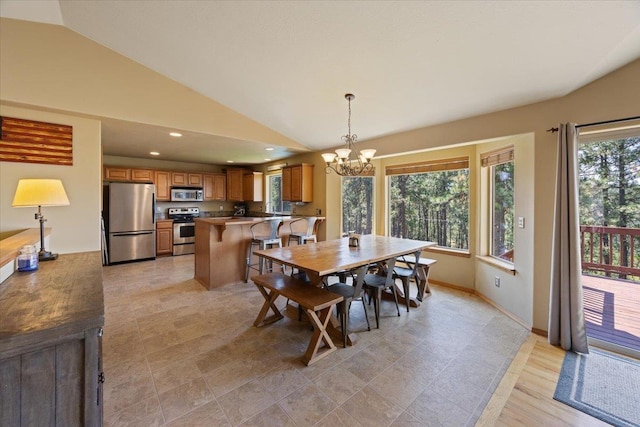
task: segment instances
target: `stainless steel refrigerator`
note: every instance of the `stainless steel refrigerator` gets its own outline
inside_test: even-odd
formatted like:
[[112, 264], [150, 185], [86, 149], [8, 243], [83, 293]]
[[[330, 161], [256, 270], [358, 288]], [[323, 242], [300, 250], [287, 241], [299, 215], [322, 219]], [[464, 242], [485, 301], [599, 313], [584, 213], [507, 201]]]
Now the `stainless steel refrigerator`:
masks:
[[104, 186], [103, 197], [103, 215], [107, 239], [107, 255], [109, 264], [138, 260], [154, 259], [156, 255], [155, 202], [155, 185], [143, 183], [119, 183], [113, 182]]

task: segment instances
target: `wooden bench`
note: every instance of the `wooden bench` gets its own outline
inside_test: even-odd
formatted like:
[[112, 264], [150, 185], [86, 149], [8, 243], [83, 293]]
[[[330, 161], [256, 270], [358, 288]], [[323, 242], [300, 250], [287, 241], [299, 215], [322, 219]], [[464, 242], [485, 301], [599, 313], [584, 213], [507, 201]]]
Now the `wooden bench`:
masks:
[[[324, 289], [315, 287], [298, 279], [279, 273], [270, 273], [252, 277], [252, 280], [265, 299], [264, 303], [254, 323], [256, 327], [275, 322], [283, 318], [282, 314], [275, 304], [277, 297], [282, 296], [297, 303], [304, 309], [310, 320], [314, 329], [309, 345], [302, 359], [308, 366], [337, 349], [327, 331], [327, 325], [330, 319], [331, 310], [335, 305], [343, 300], [343, 296], [335, 294]], [[270, 308], [273, 312], [272, 316], [266, 317]], [[325, 344], [324, 350], [320, 351], [321, 341]]]
[[[423, 298], [431, 294], [429, 286], [428, 278], [431, 265], [435, 264], [438, 260], [421, 257], [418, 260], [418, 267], [417, 271], [418, 279], [417, 283], [418, 289], [418, 293], [417, 297], [418, 301], [423, 301]], [[403, 258], [406, 263], [413, 264], [416, 262], [415, 256], [411, 255], [406, 255], [399, 258], [398, 261], [402, 262]]]

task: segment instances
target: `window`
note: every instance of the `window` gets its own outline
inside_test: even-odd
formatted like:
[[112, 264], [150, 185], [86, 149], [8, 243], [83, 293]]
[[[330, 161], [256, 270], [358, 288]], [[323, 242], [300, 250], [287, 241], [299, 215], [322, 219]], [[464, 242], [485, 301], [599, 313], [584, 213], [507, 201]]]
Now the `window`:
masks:
[[266, 187], [267, 198], [266, 199], [266, 212], [271, 213], [289, 213], [291, 210], [291, 206], [290, 202], [282, 200], [282, 174], [275, 174], [267, 176]]
[[493, 257], [513, 263], [514, 251], [514, 165], [513, 159], [515, 150], [510, 146], [502, 149], [481, 155], [481, 163], [483, 167], [489, 167], [490, 212], [489, 216], [490, 226], [490, 243], [489, 254]]
[[389, 178], [389, 232], [390, 236], [422, 240], [435, 241], [439, 247], [468, 250], [469, 246], [469, 159], [465, 157], [403, 165], [387, 166], [386, 173]]
[[373, 234], [373, 211], [374, 207], [373, 200], [373, 176], [362, 176], [358, 177], [342, 177], [342, 230], [343, 234], [350, 231], [354, 231], [359, 234]]

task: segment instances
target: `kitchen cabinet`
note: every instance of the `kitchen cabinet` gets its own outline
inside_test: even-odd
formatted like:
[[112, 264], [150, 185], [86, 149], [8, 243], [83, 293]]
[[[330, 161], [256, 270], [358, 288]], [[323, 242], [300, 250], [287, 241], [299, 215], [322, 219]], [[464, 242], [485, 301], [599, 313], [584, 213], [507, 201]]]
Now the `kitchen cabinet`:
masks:
[[204, 201], [226, 201], [226, 174], [203, 174], [203, 195]]
[[108, 181], [131, 181], [131, 168], [116, 167], [106, 166], [104, 169], [104, 173], [103, 180]]
[[175, 172], [171, 172], [171, 186], [190, 187], [201, 187], [203, 186], [202, 182], [203, 176], [201, 173]]
[[173, 249], [173, 220], [156, 220], [156, 256], [167, 255], [172, 255]]
[[227, 169], [226, 173], [227, 183], [227, 200], [232, 201], [243, 201], [244, 194], [243, 193], [243, 178], [245, 171], [244, 169]]
[[154, 171], [154, 181], [156, 188], [156, 201], [170, 201], [171, 174], [171, 172], [165, 171]]
[[263, 172], [253, 172], [247, 173], [245, 172], [243, 179], [243, 197], [244, 201], [257, 202], [263, 202]]
[[313, 171], [314, 165], [304, 163], [302, 164], [289, 166], [282, 168], [282, 196], [284, 201], [299, 202], [313, 202]]
[[154, 173], [152, 170], [144, 169], [131, 169], [131, 181], [137, 182], [141, 182], [150, 183], [154, 182]]

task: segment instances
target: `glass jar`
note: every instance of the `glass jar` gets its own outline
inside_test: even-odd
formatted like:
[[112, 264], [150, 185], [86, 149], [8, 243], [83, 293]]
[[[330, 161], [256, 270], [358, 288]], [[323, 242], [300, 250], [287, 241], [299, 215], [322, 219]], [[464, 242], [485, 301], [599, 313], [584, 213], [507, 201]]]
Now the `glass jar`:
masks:
[[26, 245], [21, 248], [17, 257], [18, 271], [24, 272], [25, 271], [33, 271], [38, 269], [39, 262], [38, 253], [37, 249], [35, 245]]

